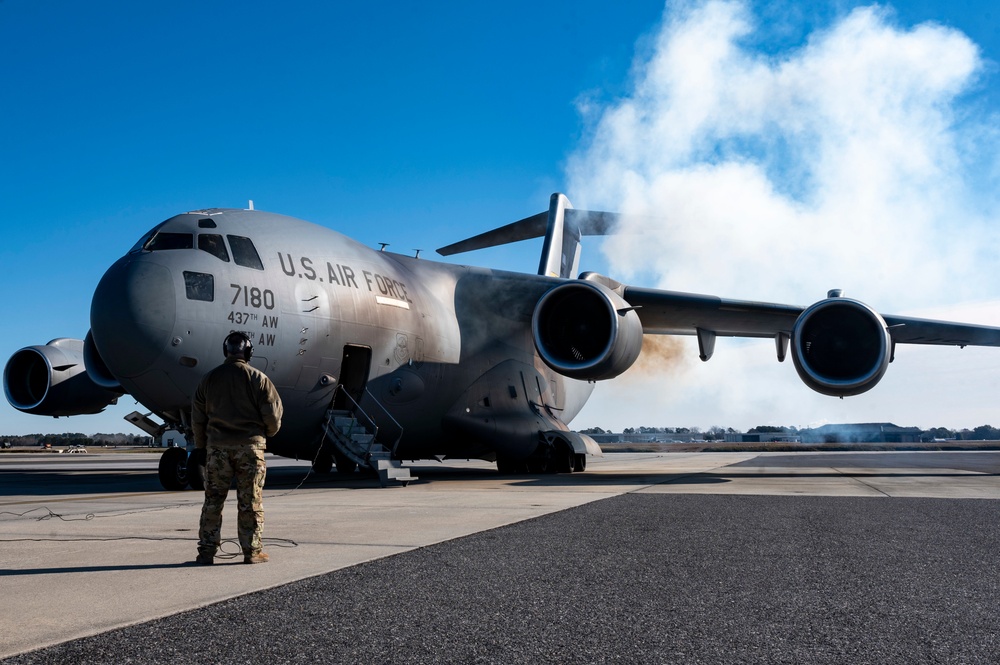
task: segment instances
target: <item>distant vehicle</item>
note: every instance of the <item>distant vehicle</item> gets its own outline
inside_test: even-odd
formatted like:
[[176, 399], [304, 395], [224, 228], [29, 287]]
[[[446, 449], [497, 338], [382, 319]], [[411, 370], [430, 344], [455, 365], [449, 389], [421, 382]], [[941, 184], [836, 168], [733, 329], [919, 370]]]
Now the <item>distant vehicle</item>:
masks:
[[73, 445], [68, 448], [60, 452], [72, 454], [79, 454], [81, 453], [85, 454], [88, 452], [85, 446], [81, 445]]

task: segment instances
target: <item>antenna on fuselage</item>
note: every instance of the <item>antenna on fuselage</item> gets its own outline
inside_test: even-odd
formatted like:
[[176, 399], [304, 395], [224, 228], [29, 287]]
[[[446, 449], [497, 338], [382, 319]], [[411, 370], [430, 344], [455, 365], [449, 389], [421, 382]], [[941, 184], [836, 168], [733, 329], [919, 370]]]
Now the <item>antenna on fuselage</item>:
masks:
[[379, 252], [384, 252], [386, 247], [390, 245], [390, 243], [384, 242], [379, 242], [380, 247]]
[[253, 200], [249, 200], [249, 204], [248, 209], [252, 211], [253, 209], [254, 211], [254, 204]]

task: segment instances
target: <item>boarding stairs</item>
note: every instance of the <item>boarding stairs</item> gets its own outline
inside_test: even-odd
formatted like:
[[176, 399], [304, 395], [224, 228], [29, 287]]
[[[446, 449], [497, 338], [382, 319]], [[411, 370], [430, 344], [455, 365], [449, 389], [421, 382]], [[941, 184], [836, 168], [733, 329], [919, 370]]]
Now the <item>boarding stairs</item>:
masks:
[[324, 445], [329, 444], [340, 454], [364, 468], [370, 468], [378, 475], [381, 486], [400, 485], [405, 486], [411, 481], [416, 479], [401, 462], [392, 456], [402, 434], [402, 427], [391, 451], [376, 440], [378, 433], [378, 427], [374, 422], [345, 391], [345, 393], [354, 409], [329, 409], [324, 424]]

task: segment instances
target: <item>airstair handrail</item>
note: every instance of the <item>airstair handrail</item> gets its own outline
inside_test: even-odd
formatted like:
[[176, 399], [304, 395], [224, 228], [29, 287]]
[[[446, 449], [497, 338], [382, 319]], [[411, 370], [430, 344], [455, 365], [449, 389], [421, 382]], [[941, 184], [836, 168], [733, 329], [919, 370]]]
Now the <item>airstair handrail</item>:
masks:
[[399, 432], [393, 444], [391, 451], [394, 457], [403, 434], [403, 428], [391, 414], [375, 397], [366, 387], [363, 391], [368, 394], [374, 404], [377, 405], [388, 418], [396, 427]]
[[[372, 447], [377, 439], [379, 428], [372, 417], [368, 414], [345, 388], [341, 383], [334, 392], [341, 391], [350, 401], [354, 406], [357, 414], [364, 417], [373, 429], [372, 433], [372, 439], [369, 445], [368, 452], [370, 453]], [[366, 387], [363, 391], [371, 398], [371, 402], [376, 405], [395, 426], [398, 432], [391, 449], [392, 456], [396, 455], [397, 449], [402, 437], [404, 429], [392, 415]]]
[[[361, 407], [358, 403], [342, 385], [338, 385], [336, 389], [340, 391], [348, 398], [355, 408], [355, 417], [359, 415], [364, 417], [373, 429], [370, 433], [372, 437], [368, 443], [368, 447], [365, 456], [366, 460], [370, 456], [372, 448], [376, 440], [378, 432], [378, 426], [375, 422]], [[352, 430], [346, 433], [349, 438], [353, 432]]]

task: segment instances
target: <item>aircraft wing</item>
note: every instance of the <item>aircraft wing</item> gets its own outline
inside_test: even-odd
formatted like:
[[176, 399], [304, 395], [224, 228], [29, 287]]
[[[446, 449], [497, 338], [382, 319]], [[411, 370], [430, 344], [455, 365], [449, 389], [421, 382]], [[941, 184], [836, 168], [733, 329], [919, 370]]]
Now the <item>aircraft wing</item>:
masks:
[[[719, 336], [758, 337], [775, 337], [782, 333], [791, 335], [799, 316], [809, 308], [771, 303], [726, 299], [713, 296], [660, 290], [622, 285], [616, 289], [630, 306], [634, 307], [643, 327], [643, 332], [649, 334], [696, 334], [699, 329]], [[889, 315], [882, 315], [893, 342], [898, 343], [964, 346], [1000, 346], [1000, 328], [980, 325]], [[821, 302], [833, 302], [833, 298]]]
[[659, 290], [639, 287], [623, 286], [620, 292], [626, 302], [635, 308], [645, 334], [695, 334], [698, 329], [712, 332], [719, 336], [762, 337], [774, 337], [780, 333], [790, 333], [798, 316], [804, 311], [802, 307], [769, 303], [725, 299], [714, 296]]
[[1000, 346], [1000, 328], [942, 321], [886, 315], [883, 317], [889, 327], [893, 341], [899, 343], [965, 346]]

